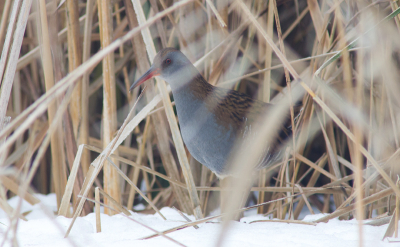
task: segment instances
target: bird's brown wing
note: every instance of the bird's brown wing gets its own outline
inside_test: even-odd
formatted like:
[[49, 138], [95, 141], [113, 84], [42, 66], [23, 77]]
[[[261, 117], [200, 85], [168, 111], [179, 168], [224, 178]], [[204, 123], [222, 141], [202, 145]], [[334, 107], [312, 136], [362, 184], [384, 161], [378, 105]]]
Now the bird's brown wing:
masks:
[[[213, 97], [208, 97], [212, 102], [208, 102], [208, 104], [214, 107], [213, 112], [222, 125], [226, 125], [226, 119], [230, 119], [230, 123], [234, 125], [235, 129], [242, 130], [249, 126], [256, 127], [256, 125], [261, 125], [264, 123], [260, 122], [267, 113], [271, 111], [274, 105], [253, 99], [250, 97], [237, 91], [214, 87], [212, 94]], [[281, 131], [290, 132], [290, 115], [288, 110], [287, 115], [283, 122], [278, 124], [283, 127]]]
[[[214, 87], [212, 94], [212, 97], [208, 98], [214, 102], [207, 103], [214, 106], [213, 111], [219, 123], [229, 128], [229, 123], [236, 130], [238, 137], [242, 137], [243, 139], [249, 136], [256, 139], [259, 131], [258, 129], [266, 124], [262, 122], [265, 116], [274, 106], [274, 105], [257, 100], [236, 91]], [[286, 116], [282, 122], [277, 126], [275, 133], [271, 140], [272, 142], [269, 146], [265, 148], [264, 156], [260, 160], [259, 168], [264, 167], [268, 165], [282, 155], [282, 149], [291, 136], [292, 132], [290, 114], [288, 109]], [[227, 119], [230, 119], [228, 123]]]
[[217, 119], [224, 127], [227, 123], [229, 118], [229, 123], [234, 125], [235, 129], [239, 129], [243, 127], [246, 123], [253, 124], [261, 115], [266, 113], [267, 110], [270, 105], [264, 102], [255, 100], [248, 96], [239, 92], [222, 88], [214, 87], [214, 88], [211, 94], [208, 98], [206, 104], [213, 108], [212, 111], [215, 115]]

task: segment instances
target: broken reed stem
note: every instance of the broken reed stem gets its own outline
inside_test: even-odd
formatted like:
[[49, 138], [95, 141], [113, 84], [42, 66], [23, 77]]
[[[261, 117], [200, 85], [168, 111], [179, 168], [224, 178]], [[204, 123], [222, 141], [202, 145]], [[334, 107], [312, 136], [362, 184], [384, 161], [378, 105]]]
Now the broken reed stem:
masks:
[[[3, 42], [4, 35], [6, 30], [7, 22], [7, 21], [9, 14], [11, 6], [12, 0], [5, 0], [2, 16], [0, 22], [0, 43]], [[0, 50], [2, 50], [3, 44], [0, 45]], [[1, 78], [0, 80], [1, 82]]]
[[[350, 212], [355, 209], [356, 205], [356, 203], [355, 203], [341, 209], [336, 210], [332, 213], [319, 219], [314, 221], [315, 222], [317, 223], [322, 222], [326, 222], [331, 219], [335, 218]], [[392, 194], [393, 192], [391, 188], [389, 188], [376, 193], [375, 194], [365, 198], [363, 198], [361, 202], [363, 206], [377, 201], [378, 200], [388, 196]]]
[[96, 233], [101, 232], [101, 225], [100, 208], [100, 196], [99, 187], [96, 187], [95, 190], [95, 206], [96, 224]]
[[[12, 40], [14, 32], [14, 25], [16, 24], [18, 16], [18, 12], [21, 2], [20, 0], [16, 0], [18, 1], [14, 1], [14, 2], [8, 25], [6, 36], [3, 44], [2, 45], [2, 50], [0, 62], [0, 84], [3, 87], [4, 74], [3, 74], [5, 70], [9, 56], [9, 52], [11, 52], [11, 45], [13, 45]], [[2, 21], [2, 25], [6, 25], [6, 21], [5, 20], [3, 24], [3, 19]], [[0, 131], [2, 128], [2, 126], [0, 126]], [[1, 43], [4, 40], [0, 40]], [[0, 116], [2, 119], [3, 117]]]
[[[285, 66], [284, 69], [285, 78], [286, 82], [286, 85], [288, 89], [288, 98], [290, 107], [291, 123], [293, 136], [296, 136], [296, 126], [294, 120], [295, 117], [294, 114], [291, 87], [291, 81], [289, 73], [287, 68]], [[284, 57], [286, 57], [286, 53], [284, 43], [283, 44], [282, 32], [279, 17], [276, 1], [277, 0], [273, 0], [273, 6], [276, 25], [278, 32], [278, 37], [279, 41], [280, 49]], [[293, 138], [293, 146], [292, 148], [295, 153], [296, 149], [295, 142], [295, 138]], [[292, 177], [292, 183], [293, 185], [296, 178], [297, 177], [293, 176]], [[296, 165], [295, 155], [292, 161], [294, 165]], [[294, 171], [297, 170], [294, 166]]]
[[[147, 139], [146, 137], [148, 132], [149, 124], [150, 126], [150, 120], [148, 116], [146, 122], [142, 137], [142, 141], [139, 145], [138, 153], [136, 161], [137, 166], [141, 166], [144, 153], [145, 144]], [[127, 206], [128, 209], [132, 209], [135, 196], [135, 194], [136, 190], [132, 187], [131, 187], [129, 192], [129, 196]], [[139, 174], [139, 168], [135, 167], [132, 173], [132, 180], [134, 184], [137, 184], [137, 182]]]
[[[363, 183], [363, 159], [362, 154], [358, 148], [358, 145], [354, 145], [354, 151], [355, 155], [354, 159], [355, 167], [355, 187], [359, 188], [356, 198], [356, 214], [358, 222], [359, 234], [359, 246], [362, 247], [364, 238], [363, 233], [363, 221], [365, 217], [365, 208], [362, 202], [363, 197], [364, 193], [362, 185]], [[355, 95], [354, 102], [356, 106], [361, 109], [365, 105], [363, 101], [364, 82], [363, 74], [364, 76], [364, 64], [363, 64], [365, 57], [364, 50], [360, 50], [357, 54], [357, 84], [355, 90]], [[354, 123], [354, 134], [358, 144], [364, 143], [364, 136], [361, 127]], [[359, 26], [359, 32], [362, 33], [364, 32], [364, 26], [362, 21]], [[363, 40], [360, 40], [360, 46], [364, 45]], [[363, 18], [364, 16], [360, 17]]]
[[[395, 199], [396, 200], [395, 213], [395, 222], [394, 220], [395, 227], [394, 225], [395, 238], [398, 238], [398, 228], [399, 230], [398, 226], [400, 207], [400, 199], [397, 195]], [[399, 186], [400, 184], [400, 180], [398, 176], [397, 185]]]
[[[114, 59], [114, 53], [112, 52], [107, 55], [103, 60], [103, 114], [102, 118], [103, 128], [103, 147], [106, 147], [111, 141], [117, 128], [116, 115], [116, 95], [115, 82]], [[110, 45], [113, 39], [112, 34], [113, 18], [112, 20], [111, 13], [112, 5], [111, 0], [98, 0], [99, 28], [100, 30], [101, 44], [103, 48]], [[108, 194], [118, 202], [121, 202], [121, 195], [119, 179], [116, 170], [107, 164], [103, 168], [104, 186], [105, 192]], [[105, 208], [105, 213], [111, 214], [112, 212]], [[104, 203], [108, 204], [108, 200], [106, 198]], [[118, 167], [119, 167], [118, 162], [114, 161]]]
[[[284, 70], [286, 85], [288, 89], [288, 97], [290, 112], [292, 131], [292, 136], [296, 137], [296, 126], [294, 120], [295, 116], [294, 115], [293, 104], [292, 100], [291, 83], [290, 76], [287, 68], [285, 66]], [[284, 57], [286, 57], [286, 53], [285, 48], [282, 37], [282, 32], [279, 17], [276, 1], [277, 0], [273, 0], [273, 6], [276, 24], [277, 29], [280, 48], [282, 52]], [[291, 161], [291, 164], [293, 164], [291, 182], [293, 186], [294, 186], [298, 170], [298, 166], [296, 163], [296, 158], [295, 154], [293, 157], [293, 161]], [[291, 220], [293, 220], [293, 202], [291, 202], [290, 210], [289, 215]], [[292, 142], [293, 146], [292, 145], [293, 152], [296, 152], [296, 138], [292, 138]], [[289, 175], [289, 165], [287, 168], [287, 178]], [[288, 150], [285, 150], [288, 156], [290, 152], [288, 148]]]
[[[57, 207], [61, 206], [60, 205], [62, 196], [64, 192], [66, 181], [66, 175], [65, 170], [66, 166], [64, 149], [61, 125], [56, 127], [57, 130], [51, 135], [51, 143], [52, 165], [53, 183], [55, 190], [57, 198]], [[51, 52], [50, 47], [50, 42], [49, 29], [47, 17], [46, 5], [45, 0], [39, 0], [40, 24], [41, 24], [40, 28], [42, 36], [42, 55], [42, 60], [44, 72], [46, 91], [48, 91], [53, 87], [55, 83], [53, 71], [53, 61]], [[58, 103], [56, 99], [52, 104], [48, 105], [48, 116], [49, 126], [53, 125], [56, 112], [58, 109]]]
[[[258, 98], [263, 101], [268, 103], [270, 102], [271, 78], [271, 70], [267, 70], [264, 74], [264, 78], [261, 86], [261, 90], [258, 90], [260, 94]], [[266, 25], [266, 30], [267, 34], [271, 36], [273, 35], [274, 17], [274, 10], [273, 5], [274, 5], [273, 1], [268, 1], [268, 11]], [[270, 45], [265, 41], [265, 67], [270, 69], [272, 62], [272, 49]], [[264, 175], [260, 175], [260, 182], [259, 186], [265, 186], [265, 178], [266, 174]], [[259, 193], [259, 198], [258, 203], [262, 203], [265, 197], [265, 193]], [[258, 213], [264, 213], [264, 206], [258, 208]]]
[[[102, 194], [104, 199], [107, 198], [109, 202], [113, 204], [119, 212], [121, 212], [128, 216], [131, 215], [129, 211], [124, 208], [123, 207], [122, 205], [115, 200], [109, 195], [101, 189], [97, 187], [95, 188], [98, 188], [99, 192], [100, 193]], [[110, 162], [110, 159], [109, 160]]]
[[[79, 9], [78, 2], [73, 0], [67, 0], [65, 5], [66, 9], [67, 28], [68, 34], [67, 38], [68, 44], [68, 62], [69, 70], [72, 71], [79, 66], [82, 62], [82, 50], [80, 32], [79, 13]], [[69, 108], [72, 121], [74, 136], [76, 140], [82, 139], [81, 134], [80, 128], [81, 124], [84, 125], [81, 121], [83, 116], [82, 115], [82, 103], [83, 105], [82, 96], [82, 80], [78, 79], [74, 89], [71, 103]]]
[[221, 26], [221, 27], [225, 27], [227, 26], [226, 24], [216, 9], [214, 5], [211, 0], [206, 0], [207, 4], [213, 12], [218, 20]]
[[[20, 52], [28, 17], [32, 2], [32, 0], [25, 0], [20, 7], [20, 0], [14, 1], [13, 10], [10, 18], [9, 27], [7, 31], [6, 39], [6, 43], [3, 48], [0, 61], [0, 82], [1, 86], [0, 103], [0, 131], [4, 130], [5, 119], [10, 96], [15, 74], [15, 70], [18, 59]], [[5, 152], [0, 151], [0, 156], [2, 159], [5, 155]], [[15, 31], [14, 28], [15, 20], [18, 15], [18, 20], [16, 23]], [[9, 52], [9, 46], [11, 45], [11, 49]], [[11, 43], [11, 39], [12, 35], [12, 46]]]
[[[89, 98], [88, 94], [89, 88], [89, 73], [85, 73], [85, 74], [82, 78], [82, 93], [81, 97], [82, 99], [81, 112], [82, 110], [81, 131], [78, 146], [82, 144], [88, 144], [89, 142]], [[86, 7], [86, 16], [83, 36], [82, 57], [82, 62], [86, 61], [90, 58], [91, 38], [91, 33], [93, 21], [94, 11], [94, 6], [97, 0], [87, 0]], [[89, 169], [90, 163], [90, 153], [85, 150], [82, 155], [82, 167], [83, 173], [85, 176]]]

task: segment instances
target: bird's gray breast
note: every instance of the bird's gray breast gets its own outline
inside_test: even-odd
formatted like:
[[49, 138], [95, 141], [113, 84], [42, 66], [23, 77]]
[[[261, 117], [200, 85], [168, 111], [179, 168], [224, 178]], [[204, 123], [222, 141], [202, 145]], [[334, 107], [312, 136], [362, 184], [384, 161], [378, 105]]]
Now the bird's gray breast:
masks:
[[177, 94], [174, 94], [180, 127], [183, 139], [189, 151], [193, 157], [218, 175], [224, 175], [227, 173], [226, 162], [234, 145], [235, 137], [236, 134], [231, 126], [227, 128], [218, 124], [216, 121], [215, 115], [205, 106], [203, 102], [195, 97], [190, 93], [181, 93]]

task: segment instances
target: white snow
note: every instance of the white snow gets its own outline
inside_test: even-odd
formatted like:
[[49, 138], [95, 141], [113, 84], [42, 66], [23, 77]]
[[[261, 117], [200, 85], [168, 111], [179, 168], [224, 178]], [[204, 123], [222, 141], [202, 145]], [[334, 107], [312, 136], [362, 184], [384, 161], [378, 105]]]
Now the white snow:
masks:
[[[22, 212], [31, 212], [26, 215], [27, 221], [19, 220], [17, 234], [18, 242], [20, 246], [125, 246], [176, 246], [178, 245], [165, 238], [159, 236], [148, 240], [139, 240], [139, 239], [155, 233], [122, 215], [107, 216], [101, 213], [101, 222], [102, 232], [96, 233], [95, 215], [92, 213], [84, 217], [79, 217], [76, 221], [68, 238], [63, 237], [72, 219], [59, 216], [52, 216], [56, 210], [56, 199], [54, 194], [46, 195], [35, 194], [37, 198], [41, 200], [40, 204], [32, 206], [24, 201], [22, 205]], [[358, 246], [358, 224], [356, 220], [344, 221], [333, 219], [326, 223], [320, 223], [315, 226], [310, 225], [267, 222], [249, 223], [253, 221], [267, 219], [263, 216], [248, 213], [240, 222], [231, 222], [229, 230], [223, 242], [223, 246], [235, 247], [256, 246], [316, 246], [320, 247], [353, 246]], [[191, 227], [176, 231], [167, 235], [182, 244], [188, 246], [215, 246], [217, 240], [221, 230], [221, 223], [214, 222], [199, 224], [199, 230]], [[131, 218], [159, 231], [161, 231], [187, 223], [174, 209], [164, 208], [160, 211], [168, 220], [163, 220], [158, 214], [150, 215], [141, 214], [132, 212]], [[387, 225], [377, 227], [364, 224], [363, 228], [364, 246], [400, 246], [400, 242], [389, 243], [387, 240], [381, 241], [382, 237], [386, 231]], [[3, 241], [5, 233], [9, 224], [8, 216], [0, 209], [0, 245]], [[323, 214], [307, 215], [303, 220], [309, 222], [323, 216]], [[20, 198], [14, 197], [9, 200], [9, 204], [15, 208]], [[12, 242], [8, 241], [5, 246], [10, 246]], [[193, 221], [194, 216], [187, 216]]]

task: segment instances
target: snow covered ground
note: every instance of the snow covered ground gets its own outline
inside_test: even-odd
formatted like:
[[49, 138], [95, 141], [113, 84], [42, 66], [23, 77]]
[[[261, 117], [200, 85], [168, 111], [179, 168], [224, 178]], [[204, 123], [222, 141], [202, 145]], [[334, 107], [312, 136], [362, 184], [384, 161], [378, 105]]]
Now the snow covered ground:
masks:
[[[54, 194], [47, 195], [36, 195], [41, 201], [41, 205], [32, 206], [25, 202], [22, 206], [22, 212], [31, 212], [25, 216], [29, 221], [19, 220], [17, 235], [20, 246], [136, 246], [178, 246], [177, 244], [163, 237], [157, 237], [146, 240], [137, 240], [153, 234], [153, 232], [121, 215], [110, 216], [102, 214], [101, 219], [102, 232], [96, 233], [95, 215], [93, 213], [77, 219], [68, 238], [63, 237], [72, 219], [59, 216], [51, 218], [44, 212], [51, 213], [56, 210], [56, 200]], [[265, 219], [262, 215], [248, 215], [239, 222], [232, 222], [222, 246], [238, 246], [242, 247], [249, 246], [316, 246], [320, 247], [341, 246], [358, 246], [358, 230], [357, 221], [340, 221], [336, 219], [331, 220], [327, 223], [320, 223], [315, 226], [310, 225], [267, 222], [249, 223], [253, 221]], [[221, 223], [216, 222], [199, 224], [199, 229], [187, 228], [168, 234], [169, 237], [185, 246], [215, 246], [221, 229]], [[132, 218], [150, 227], [159, 231], [185, 224], [187, 222], [173, 209], [164, 207], [161, 211], [167, 220], [163, 220], [158, 214], [150, 215], [132, 213]], [[390, 244], [387, 240], [380, 241], [386, 230], [387, 225], [377, 227], [364, 225], [364, 246], [400, 246], [400, 242]], [[9, 224], [8, 219], [4, 212], [0, 210], [0, 242], [3, 242], [5, 233]], [[305, 216], [304, 221], [311, 221], [323, 216], [322, 214]], [[15, 207], [19, 199], [15, 197], [9, 200], [10, 206]], [[193, 221], [194, 216], [187, 216]], [[4, 246], [11, 246], [10, 241]], [[48, 209], [43, 211], [43, 207]]]

